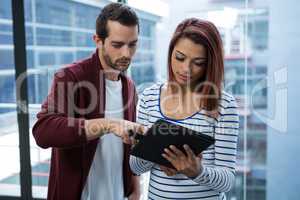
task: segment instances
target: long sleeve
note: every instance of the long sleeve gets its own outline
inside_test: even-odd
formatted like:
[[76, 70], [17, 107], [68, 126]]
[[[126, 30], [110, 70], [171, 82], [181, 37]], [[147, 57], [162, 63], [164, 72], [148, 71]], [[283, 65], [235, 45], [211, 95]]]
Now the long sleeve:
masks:
[[74, 78], [69, 74], [67, 70], [63, 69], [55, 74], [51, 89], [46, 100], [42, 105], [42, 109], [37, 115], [38, 119], [34, 126], [32, 131], [37, 144], [43, 148], [53, 147], [62, 148], [68, 148], [81, 145], [86, 142], [86, 137], [84, 127], [84, 119], [80, 118], [75, 118], [73, 113], [75, 104], [74, 99], [75, 94], [73, 88], [75, 84]]
[[[132, 171], [137, 175], [139, 175], [148, 171], [154, 166], [154, 163], [138, 158], [134, 156], [130, 156], [130, 166]], [[147, 111], [147, 107], [145, 97], [144, 91], [143, 93], [139, 99], [137, 109], [137, 123], [141, 124], [148, 127], [149, 125], [149, 116]]]
[[226, 192], [230, 190], [234, 183], [235, 177], [236, 157], [237, 147], [237, 143], [239, 128], [239, 119], [237, 111], [237, 106], [235, 101], [233, 97], [228, 101], [227, 107], [224, 108], [222, 113], [220, 113], [220, 117], [215, 127], [215, 140], [214, 150], [215, 152], [214, 165], [204, 165], [202, 173], [193, 180], [201, 185], [205, 185], [214, 190], [220, 192]]

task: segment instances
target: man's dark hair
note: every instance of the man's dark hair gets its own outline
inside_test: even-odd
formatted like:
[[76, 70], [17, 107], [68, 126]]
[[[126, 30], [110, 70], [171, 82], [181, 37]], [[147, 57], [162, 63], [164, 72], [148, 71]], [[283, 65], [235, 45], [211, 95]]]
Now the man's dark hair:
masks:
[[108, 20], [116, 21], [123, 25], [128, 26], [133, 26], [137, 25], [139, 31], [139, 21], [137, 16], [134, 10], [128, 6], [124, 4], [120, 3], [111, 3], [106, 6], [105, 6], [101, 12], [98, 16], [96, 22], [96, 34], [104, 41], [107, 36], [108, 38], [109, 31], [107, 27], [107, 24]]

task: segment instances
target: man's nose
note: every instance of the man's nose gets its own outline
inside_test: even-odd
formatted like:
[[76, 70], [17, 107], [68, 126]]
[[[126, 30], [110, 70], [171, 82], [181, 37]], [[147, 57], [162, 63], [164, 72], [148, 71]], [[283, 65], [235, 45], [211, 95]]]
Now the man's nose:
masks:
[[122, 49], [122, 57], [130, 58], [131, 56], [130, 48], [129, 47], [125, 45]]

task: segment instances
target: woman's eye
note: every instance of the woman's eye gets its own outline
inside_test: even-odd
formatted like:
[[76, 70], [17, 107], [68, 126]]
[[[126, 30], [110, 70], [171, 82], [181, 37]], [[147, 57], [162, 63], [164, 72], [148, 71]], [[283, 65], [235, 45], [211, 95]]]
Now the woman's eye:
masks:
[[197, 66], [202, 67], [206, 66], [206, 62], [203, 62], [199, 63], [193, 63]]
[[180, 61], [184, 61], [184, 58], [182, 57], [175, 56], [176, 60]]

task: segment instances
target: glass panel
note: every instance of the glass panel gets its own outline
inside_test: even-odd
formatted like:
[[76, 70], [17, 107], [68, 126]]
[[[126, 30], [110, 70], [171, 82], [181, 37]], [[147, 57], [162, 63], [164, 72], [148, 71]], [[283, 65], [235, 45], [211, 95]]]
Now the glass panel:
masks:
[[19, 142], [18, 127], [17, 122], [16, 103], [15, 78], [13, 47], [11, 4], [11, 0], [3, 0], [0, 5], [0, 128], [0, 157], [2, 160], [0, 167], [0, 195], [15, 196], [20, 196], [20, 169]]
[[[248, 65], [247, 86], [248, 108], [249, 111], [247, 117], [247, 160], [250, 171], [247, 177], [247, 199], [266, 199], [266, 185], [267, 181], [266, 177], [267, 141], [267, 124], [259, 119], [258, 113], [267, 113], [267, 88], [264, 82], [267, 76], [268, 62], [268, 33], [269, 21], [268, 23], [269, 15], [267, 9], [258, 5], [257, 6], [248, 8], [247, 22], [248, 30], [245, 34], [248, 42], [248, 52], [249, 58]], [[259, 86], [263, 86], [264, 89], [255, 89]]]
[[57, 30], [50, 28], [37, 28], [37, 35], [36, 42], [37, 40], [37, 45], [52, 46], [72, 46], [72, 32], [63, 30]]
[[244, 199], [244, 197], [248, 192], [248, 184], [246, 179], [251, 171], [248, 165], [247, 154], [248, 151], [246, 143], [248, 131], [244, 124], [245, 118], [248, 114], [248, 109], [246, 105], [247, 101], [247, 97], [246, 93], [247, 89], [247, 82], [245, 82], [247, 75], [246, 71], [248, 66], [249, 59], [245, 36], [245, 19], [247, 14], [244, 1], [240, 1], [235, 5], [227, 4], [226, 1], [208, 1], [207, 7], [204, 9], [208, 11], [201, 12], [189, 13], [189, 17], [197, 17], [211, 21], [216, 25], [221, 35], [224, 48], [225, 80], [225, 91], [233, 95], [236, 99], [238, 104], [240, 117], [240, 127], [238, 143], [236, 174], [235, 185], [227, 194], [227, 199]]
[[[238, 144], [237, 169], [235, 184], [231, 191], [227, 193], [227, 199], [233, 200], [242, 199], [247, 200], [266, 199], [267, 170], [267, 124], [260, 119], [259, 114], [267, 113], [270, 100], [266, 97], [269, 92], [264, 81], [272, 66], [269, 66], [270, 43], [269, 30], [270, 26], [269, 11], [270, 3], [262, 1], [228, 0], [188, 0], [183, 4], [173, 1], [167, 3], [170, 9], [169, 16], [162, 15], [160, 26], [156, 26], [158, 18], [148, 13], [143, 13], [140, 18], [140, 36], [137, 51], [128, 74], [132, 76], [140, 92], [150, 84], [158, 80], [166, 80], [166, 61], [167, 49], [171, 35], [179, 21], [188, 17], [199, 17], [214, 22], [221, 34], [224, 46], [225, 58], [225, 90], [234, 95], [238, 102], [240, 117], [240, 132]], [[95, 20], [101, 9], [92, 2], [65, 0], [24, 0], [25, 8], [28, 79], [30, 129], [36, 120], [36, 114], [40, 109], [40, 105], [47, 96], [54, 72], [64, 65], [88, 56], [93, 52], [95, 47], [91, 37], [95, 31]], [[16, 96], [14, 76], [14, 63], [11, 12], [11, 0], [2, 0], [0, 6], [0, 152], [0, 157], [6, 160], [0, 164], [0, 195], [20, 196], [20, 175], [19, 142], [16, 109]], [[33, 196], [39, 198], [46, 198], [49, 174], [50, 149], [39, 149], [31, 135], [30, 141], [32, 172]], [[296, 32], [291, 31], [288, 36], [295, 37], [296, 43]], [[282, 172], [275, 172], [276, 176]], [[262, 88], [257, 90], [259, 84]], [[288, 193], [284, 196], [288, 199]]]
[[[88, 56], [95, 50], [95, 46], [92, 37], [95, 31], [95, 21], [97, 16], [101, 10], [101, 8], [83, 3], [67, 0], [43, 1], [45, 0], [25, 0], [28, 6], [25, 12], [25, 16], [30, 16], [27, 21], [28, 25], [26, 31], [27, 56], [29, 69], [28, 74], [28, 86], [30, 126], [31, 129], [36, 120], [36, 114], [40, 110], [40, 106], [47, 96], [49, 89], [51, 85], [54, 72], [65, 65]], [[46, 198], [47, 192], [50, 165], [51, 149], [42, 149], [37, 146], [31, 133], [30, 141], [33, 191], [33, 197], [38, 198]], [[55, 51], [52, 50], [55, 45]]]
[[12, 31], [12, 26], [11, 24], [1, 23], [0, 24], [0, 44], [3, 45], [8, 44], [6, 45], [13, 44]]
[[[95, 21], [101, 9], [101, 8], [87, 4], [74, 1], [64, 0], [47, 1], [39, 0], [27, 0], [27, 8], [25, 11], [27, 17], [28, 25], [26, 30], [27, 38], [27, 58], [30, 67], [28, 81], [29, 86], [30, 118], [31, 128], [36, 120], [36, 113], [40, 110], [40, 105], [45, 99], [52, 80], [53, 73], [58, 69], [64, 65], [89, 56], [95, 50], [95, 46], [92, 37], [95, 31]], [[150, 82], [155, 80], [154, 65], [154, 31], [155, 25], [154, 21], [143, 19], [141, 21], [143, 28], [139, 43], [141, 47], [140, 49], [145, 49], [137, 52], [138, 58], [134, 61], [132, 69], [129, 73], [135, 78], [139, 78], [136, 83], [140, 84], [145, 82]], [[50, 149], [44, 150], [37, 147], [33, 138], [31, 138], [31, 156], [33, 188], [33, 196], [38, 197], [45, 198], [47, 193], [47, 187], [50, 157]], [[53, 52], [53, 46], [58, 48]]]
[[[269, 18], [268, 3], [254, 1], [236, 0], [227, 1], [223, 0], [205, 0], [201, 1], [189, 0], [183, 4], [169, 3], [169, 15], [166, 19], [162, 18], [162, 23], [159, 27], [157, 40], [160, 47], [157, 51], [168, 47], [170, 37], [173, 32], [176, 25], [185, 18], [190, 17], [196, 17], [212, 21], [217, 27], [221, 35], [224, 47], [225, 55], [225, 90], [234, 95], [238, 102], [240, 117], [240, 131], [238, 144], [237, 167], [236, 181], [235, 185], [227, 195], [227, 199], [235, 200], [238, 199], [266, 199], [266, 163], [267, 155], [266, 151], [267, 145], [267, 125], [258, 118], [257, 113], [267, 113], [267, 88], [264, 82], [268, 72], [269, 30]], [[162, 65], [157, 66], [155, 70], [166, 72], [163, 67], [167, 61], [166, 56], [154, 55], [162, 60], [157, 61]], [[139, 83], [140, 77], [145, 71], [137, 65], [133, 71], [136, 76], [135, 80]], [[144, 61], [144, 52], [139, 52], [136, 56], [135, 62], [140, 62]], [[149, 32], [146, 27], [141, 26], [141, 34], [147, 37]], [[263, 85], [263, 89], [257, 90], [259, 84]], [[139, 44], [145, 48], [145, 44], [141, 43]], [[163, 35], [168, 35], [166, 40]], [[162, 53], [167, 54], [166, 50]]]
[[54, 0], [50, 1], [36, 0], [35, 2], [35, 6], [36, 16], [33, 16], [33, 18], [36, 18], [36, 22], [45, 24], [58, 25], [71, 26], [72, 22], [72, 12], [74, 8], [73, 7], [71, 1], [63, 0]]
[[[247, 151], [247, 146], [245, 142], [247, 138], [243, 137], [247, 132], [246, 127], [242, 125], [248, 108], [244, 104], [247, 97], [246, 93], [247, 89], [246, 73], [246, 68], [248, 65], [247, 46], [245, 42], [245, 17], [247, 13], [245, 2], [244, 0], [232, 1], [224, 1], [204, 0], [202, 1], [190, 0], [180, 4], [173, 2], [168, 2], [169, 10], [169, 15], [160, 21], [159, 27], [151, 26], [147, 19], [141, 27], [142, 40], [139, 41], [139, 46], [138, 51], [135, 57], [134, 64], [131, 69], [131, 73], [135, 81], [139, 86], [148, 81], [153, 81], [160, 80], [165, 81], [167, 72], [166, 68], [168, 47], [171, 36], [177, 24], [182, 20], [188, 17], [198, 17], [203, 19], [207, 19], [214, 22], [219, 30], [223, 40], [225, 53], [225, 61], [226, 81], [225, 86], [227, 91], [235, 96], [238, 102], [240, 108], [241, 122], [240, 134], [238, 146], [237, 165], [237, 175], [235, 187], [227, 195], [230, 200], [242, 199], [246, 194], [245, 188], [247, 187], [246, 178], [250, 170], [247, 164], [245, 156]], [[153, 61], [154, 57], [159, 60], [155, 64], [156, 65], [151, 71], [151, 66], [155, 66], [153, 62], [149, 65], [144, 63]], [[145, 86], [139, 87], [140, 92], [148, 85], [146, 83]], [[156, 33], [157, 37], [157, 43], [153, 38]], [[147, 184], [147, 180], [143, 178], [143, 183]], [[142, 199], [147, 199], [145, 192]], [[155, 47], [155, 42], [159, 46]], [[156, 52], [152, 54], [152, 49]], [[131, 1], [133, 5], [135, 1]], [[158, 77], [154, 77], [156, 73]]]
[[155, 35], [156, 21], [151, 20], [144, 18], [140, 18], [140, 34], [137, 51], [134, 56], [132, 65], [130, 69], [131, 75], [138, 89], [138, 92], [140, 92], [152, 83], [154, 83], [157, 78], [156, 76], [155, 61]]
[[[261, 112], [267, 112], [267, 93], [266, 89], [257, 92], [253, 92], [258, 83], [266, 78], [268, 61], [266, 55], [268, 36], [268, 13], [266, 9], [262, 9], [258, 7], [250, 8], [244, 2], [240, 1], [234, 5], [224, 2], [215, 1], [208, 4], [207, 8], [216, 6], [220, 7], [224, 6], [224, 9], [209, 10], [208, 12], [199, 14], [202, 18], [206, 15], [207, 19], [216, 24], [222, 36], [225, 53], [225, 87], [226, 91], [234, 95], [238, 102], [240, 117], [240, 131], [238, 147], [237, 166], [236, 182], [235, 186], [227, 195], [228, 199], [266, 199], [266, 124], [259, 120], [256, 116], [253, 110], [258, 110]], [[226, 23], [222, 20], [222, 16], [227, 18]]]
[[0, 18], [3, 19], [7, 19], [11, 20], [12, 18], [11, 2], [11, 0], [5, 0], [1, 2], [0, 11]]

